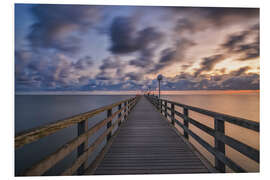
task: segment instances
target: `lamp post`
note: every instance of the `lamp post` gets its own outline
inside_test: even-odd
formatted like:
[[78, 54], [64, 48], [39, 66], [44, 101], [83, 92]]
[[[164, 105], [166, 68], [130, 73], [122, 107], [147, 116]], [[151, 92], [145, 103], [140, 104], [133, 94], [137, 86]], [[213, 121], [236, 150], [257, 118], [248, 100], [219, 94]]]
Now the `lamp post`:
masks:
[[160, 97], [160, 82], [162, 79], [162, 75], [160, 73], [157, 77], [157, 79], [159, 83], [159, 99]]

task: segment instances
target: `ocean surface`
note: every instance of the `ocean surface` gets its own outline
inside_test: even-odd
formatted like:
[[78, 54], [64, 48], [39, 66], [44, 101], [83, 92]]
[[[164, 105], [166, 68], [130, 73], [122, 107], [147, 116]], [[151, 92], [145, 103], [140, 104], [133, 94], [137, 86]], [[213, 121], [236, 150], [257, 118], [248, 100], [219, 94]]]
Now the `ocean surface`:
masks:
[[[33, 128], [59, 120], [100, 107], [131, 97], [131, 95], [44, 95], [15, 95], [15, 134]], [[237, 93], [195, 93], [188, 92], [171, 95], [162, 95], [162, 98], [202, 108], [235, 116], [240, 117], [259, 122], [259, 92]], [[15, 151], [15, 174], [18, 175], [24, 170], [48, 155], [67, 142], [77, 136], [77, 128], [75, 125], [44, 138], [39, 141], [29, 144]], [[225, 126], [225, 133], [230, 136], [248, 144], [254, 148], [259, 149], [259, 133], [253, 132], [240, 127], [226, 123]], [[226, 155], [239, 164], [249, 172], [259, 172], [259, 167], [258, 163], [248, 159], [236, 151], [226, 146]], [[73, 163], [76, 158], [76, 150], [44, 174], [46, 175], [55, 175], [59, 174]], [[213, 119], [200, 115], [196, 113], [190, 112], [191, 117], [213, 128]], [[202, 154], [211, 162], [215, 162], [213, 156], [209, 153], [191, 138], [190, 139], [192, 144], [199, 149]], [[190, 124], [191, 129], [197, 133], [212, 145], [214, 144], [213, 138]], [[106, 111], [88, 120], [89, 128], [106, 117]], [[88, 160], [88, 164], [92, 162], [95, 156], [102, 148], [106, 142], [105, 140], [94, 153], [94, 155]], [[93, 137], [89, 139], [89, 145], [101, 134], [105, 131], [105, 127], [99, 131]], [[230, 172], [229, 167], [226, 171]], [[182, 131], [179, 127], [181, 133]]]

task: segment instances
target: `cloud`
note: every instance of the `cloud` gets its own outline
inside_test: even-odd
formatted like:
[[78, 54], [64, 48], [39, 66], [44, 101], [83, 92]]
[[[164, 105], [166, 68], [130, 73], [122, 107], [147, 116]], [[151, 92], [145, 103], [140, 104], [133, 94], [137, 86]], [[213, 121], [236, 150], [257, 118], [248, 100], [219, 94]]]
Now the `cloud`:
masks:
[[87, 82], [80, 77], [91, 79], [91, 72], [87, 72], [92, 66], [92, 62], [90, 57], [88, 56], [83, 57], [76, 61], [72, 62], [71, 59], [63, 54], [58, 53], [53, 55], [43, 56], [39, 54], [33, 54], [26, 51], [16, 51], [15, 56], [16, 72], [15, 76], [16, 86], [16, 90], [20, 90], [24, 89], [35, 90], [39, 89], [48, 90], [66, 88], [70, 88], [81, 85]]
[[173, 48], [168, 48], [161, 51], [159, 61], [156, 63], [154, 65], [148, 72], [149, 73], [156, 73], [161, 70], [177, 62], [180, 62], [184, 60], [185, 58], [185, 54], [188, 49], [193, 46], [196, 45], [194, 42], [188, 39], [183, 38], [183, 39], [177, 41], [175, 47]]
[[242, 67], [237, 70], [233, 71], [230, 72], [231, 75], [236, 76], [240, 76], [244, 74], [249, 70], [252, 68], [248, 66], [244, 66], [246, 67]]
[[196, 77], [191, 74], [187, 73], [181, 73], [178, 75], [172, 78], [167, 78], [167, 82], [163, 87], [164, 90], [223, 90], [232, 89], [236, 90], [251, 89], [259, 89], [259, 75], [255, 73], [247, 73], [249, 67], [243, 67], [231, 72], [227, 74], [220, 75], [204, 76]]
[[216, 54], [218, 55], [215, 55], [208, 57], [203, 58], [203, 59], [200, 64], [200, 68], [195, 71], [194, 76], [196, 77], [202, 73], [203, 72], [207, 72], [212, 70], [215, 66], [215, 65], [223, 60], [224, 60], [224, 55], [220, 54]]
[[81, 39], [78, 34], [85, 33], [91, 27], [100, 19], [100, 15], [101, 7], [97, 6], [89, 6], [75, 5], [77, 6], [69, 5], [54, 5], [46, 4], [48, 5], [41, 4], [43, 5], [36, 5], [32, 7], [31, 11], [37, 22], [33, 23], [30, 29], [30, 32], [27, 37], [31, 44], [34, 49], [39, 48], [43, 48], [54, 49], [68, 53], [74, 53], [79, 51]]
[[155, 46], [155, 42], [156, 43], [162, 39], [163, 35], [162, 33], [157, 31], [154, 27], [147, 27], [139, 31], [136, 31], [136, 27], [135, 20], [131, 17], [125, 17], [122, 16], [114, 18], [109, 30], [109, 33], [111, 41], [111, 45], [110, 50], [113, 54], [124, 54], [131, 53], [137, 51], [142, 51], [142, 50], [150, 48], [150, 46]]
[[92, 66], [93, 65], [93, 61], [92, 61], [90, 56], [86, 56], [82, 58], [77, 61], [78, 62], [72, 63], [72, 67], [73, 65], [75, 69], [78, 69], [85, 70]]
[[221, 48], [223, 48], [227, 50], [227, 53], [232, 53], [240, 55], [241, 57], [237, 59], [242, 61], [254, 59], [259, 57], [260, 55], [259, 51], [260, 51], [259, 45], [260, 43], [259, 28], [259, 24], [256, 24], [252, 26], [247, 30], [241, 32], [229, 35], [226, 40], [221, 46]]
[[210, 28], [221, 28], [225, 27], [229, 25], [242, 23], [242, 22], [247, 20], [252, 21], [257, 21], [259, 18], [259, 8], [225, 8], [213, 7], [209, 8], [197, 7], [187, 7], [179, 9], [178, 7], [168, 7], [167, 9], [169, 13], [165, 15], [167, 15], [167, 19], [176, 19], [175, 31], [180, 32], [180, 33], [185, 31], [191, 33], [192, 33]]
[[259, 75], [257, 74], [253, 74], [249, 75], [236, 77], [232, 77], [222, 82], [223, 89], [232, 89], [236, 90], [247, 89], [259, 89]]

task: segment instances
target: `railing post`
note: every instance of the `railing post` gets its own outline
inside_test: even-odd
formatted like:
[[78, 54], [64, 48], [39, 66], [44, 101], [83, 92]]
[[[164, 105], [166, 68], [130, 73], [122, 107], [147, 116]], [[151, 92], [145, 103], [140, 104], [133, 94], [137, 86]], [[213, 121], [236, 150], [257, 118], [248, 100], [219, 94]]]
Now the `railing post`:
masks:
[[[118, 105], [118, 109], [119, 111], [122, 107], [122, 103]], [[120, 119], [118, 123], [118, 128], [121, 124], [122, 119]], [[122, 110], [118, 115], [118, 118], [120, 118], [122, 114]]]
[[[188, 109], [186, 108], [184, 108], [184, 125], [188, 130], [189, 125], [188, 120]], [[184, 136], [187, 140], [188, 138], [188, 134], [184, 129]]]
[[[109, 118], [112, 114], [112, 109], [108, 109], [107, 112], [107, 118]], [[110, 120], [107, 124], [107, 129], [109, 129], [110, 128], [112, 124], [112, 120]], [[111, 131], [110, 131], [107, 136], [107, 142], [110, 140], [111, 136]]]
[[171, 103], [171, 123], [174, 127], [175, 123], [175, 107], [173, 103]]
[[[88, 122], [89, 121], [85, 120], [83, 121], [82, 121], [78, 123], [77, 124], [77, 132], [78, 136], [79, 136], [86, 132], [88, 128]], [[77, 157], [81, 156], [87, 148], [87, 147], [88, 138], [86, 141], [77, 147]], [[80, 175], [82, 175], [83, 174], [86, 167], [86, 165], [84, 162], [77, 170], [77, 174]]]
[[124, 119], [126, 122], [127, 118], [127, 114], [126, 116], [127, 108], [127, 102], [125, 102], [124, 105], [125, 109], [124, 107]]
[[167, 119], [167, 101], [165, 101], [165, 116]]
[[162, 99], [158, 99], [160, 100], [160, 111], [162, 115], [163, 109], [162, 111], [163, 105], [163, 100]]
[[128, 115], [130, 112], [130, 107], [131, 109], [130, 104], [130, 100], [128, 100]]
[[[216, 118], [215, 117], [214, 123], [214, 127], [216, 132], [223, 133], [224, 135], [225, 131], [224, 121], [220, 120]], [[215, 139], [215, 146], [216, 150], [217, 150], [225, 155], [225, 144], [221, 141], [216, 138]], [[215, 157], [215, 168], [221, 172], [225, 172], [225, 164], [219, 160]]]

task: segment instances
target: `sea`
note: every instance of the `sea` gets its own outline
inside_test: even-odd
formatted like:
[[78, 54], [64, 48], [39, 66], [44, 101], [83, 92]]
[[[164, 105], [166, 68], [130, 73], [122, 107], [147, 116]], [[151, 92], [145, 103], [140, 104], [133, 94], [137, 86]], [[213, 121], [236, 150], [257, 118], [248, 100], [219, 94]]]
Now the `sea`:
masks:
[[[133, 95], [53, 95], [15, 95], [15, 135], [22, 132], [78, 114], [82, 113], [132, 97]], [[180, 91], [172, 93], [161, 93], [161, 98], [205, 109], [230, 115], [247, 119], [253, 121], [259, 122], [260, 107], [260, 98], [259, 91]], [[15, 151], [15, 175], [18, 176], [25, 170], [55, 151], [57, 149], [77, 136], [77, 127], [74, 125], [59, 131], [56, 133], [41, 139], [16, 150]], [[249, 145], [259, 150], [260, 149], [259, 138], [259, 133], [227, 123], [225, 123], [225, 134]], [[236, 162], [249, 172], [259, 172], [259, 164], [254, 161], [249, 159], [240, 153], [226, 145], [226, 156]], [[45, 173], [44, 175], [57, 175], [70, 166], [75, 160], [77, 155], [75, 150], [73, 152]], [[194, 112], [189, 112], [189, 115], [194, 119], [210, 127], [214, 127], [214, 120], [208, 117]], [[210, 163], [214, 164], [214, 159], [213, 155], [206, 151], [203, 147], [190, 137], [190, 141]], [[191, 125], [190, 126], [191, 130], [198, 134], [205, 140], [212, 145], [214, 145], [214, 139], [206, 133]], [[106, 111], [88, 120], [88, 126], [91, 127], [106, 117]], [[102, 148], [106, 143], [105, 139], [88, 160], [87, 164], [91, 163]], [[94, 142], [97, 137], [105, 131], [104, 127], [89, 139], [88, 145]], [[226, 166], [227, 173], [233, 171]], [[176, 128], [183, 134], [181, 127]], [[182, 112], [181, 108], [176, 109]]]

